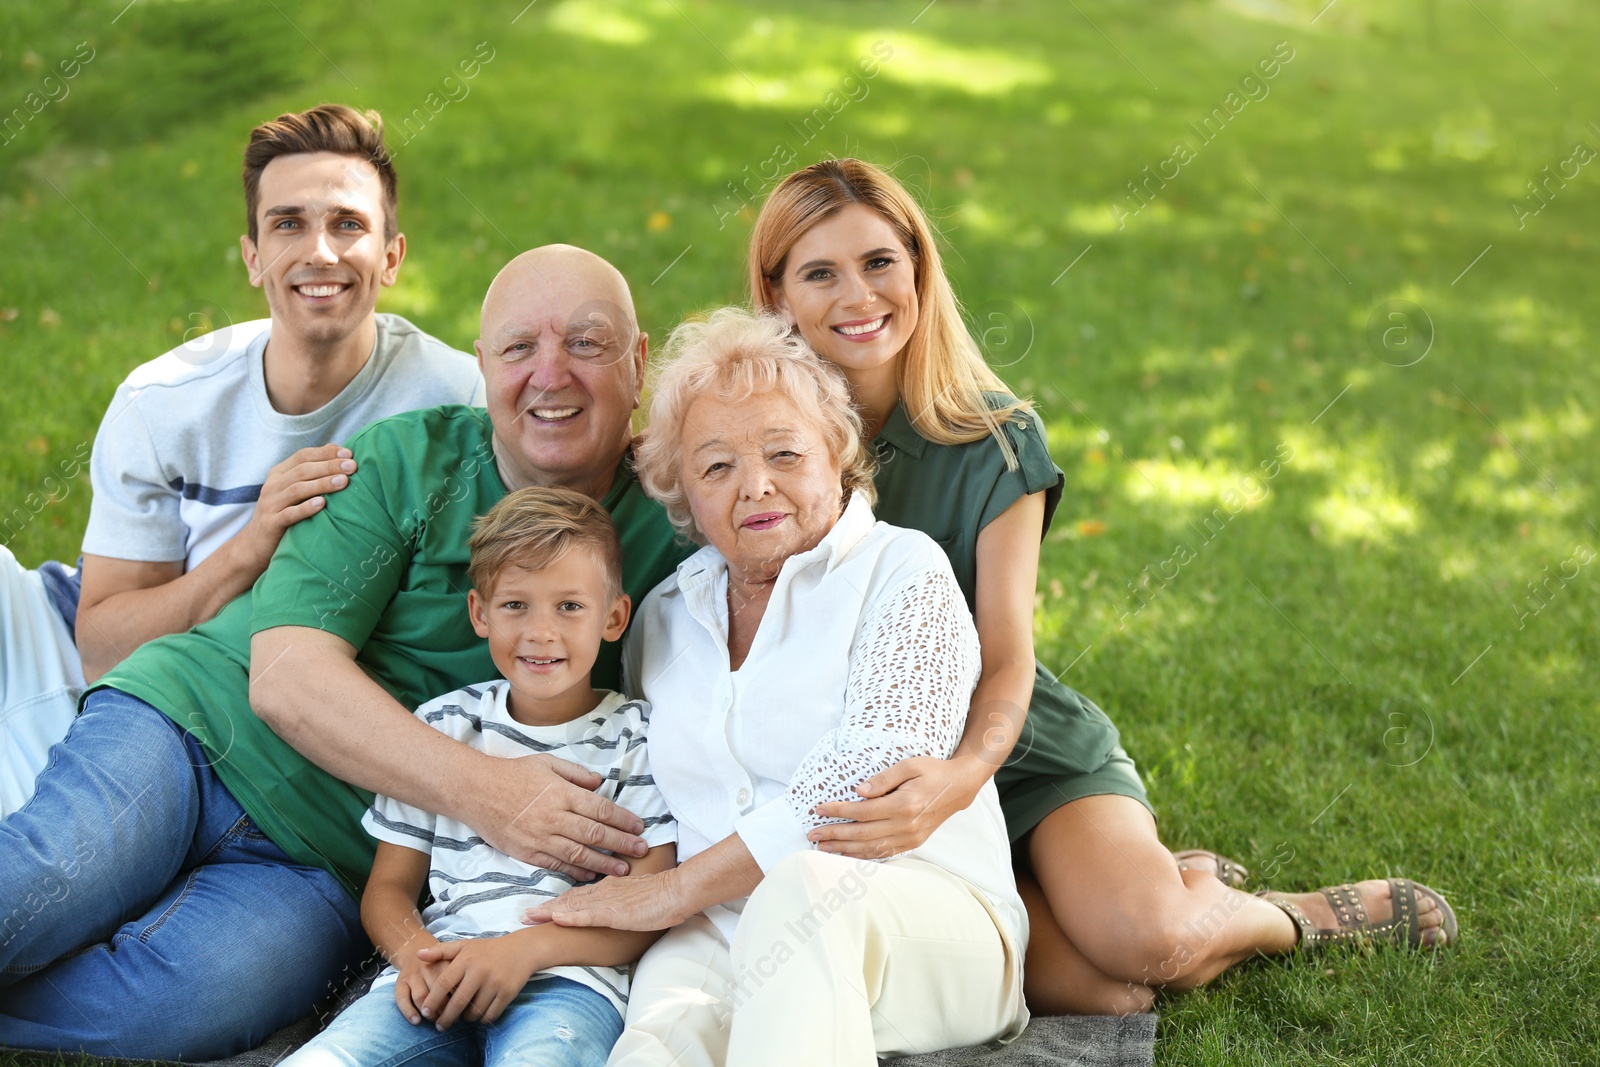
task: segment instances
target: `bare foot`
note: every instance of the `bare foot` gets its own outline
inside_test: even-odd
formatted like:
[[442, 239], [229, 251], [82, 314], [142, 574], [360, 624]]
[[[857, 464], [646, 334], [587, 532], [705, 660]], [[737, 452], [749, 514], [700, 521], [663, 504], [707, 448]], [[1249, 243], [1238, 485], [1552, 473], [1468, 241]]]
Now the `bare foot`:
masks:
[[[1424, 948], [1444, 947], [1448, 942], [1448, 936], [1443, 928], [1444, 914], [1434, 899], [1418, 891], [1416, 896], [1420, 945]], [[1370, 922], [1380, 924], [1389, 920], [1394, 913], [1390, 883], [1385, 880], [1367, 880], [1355, 884]], [[1340, 927], [1332, 904], [1319, 892], [1297, 894], [1275, 894], [1298, 906], [1317, 929], [1335, 930]]]

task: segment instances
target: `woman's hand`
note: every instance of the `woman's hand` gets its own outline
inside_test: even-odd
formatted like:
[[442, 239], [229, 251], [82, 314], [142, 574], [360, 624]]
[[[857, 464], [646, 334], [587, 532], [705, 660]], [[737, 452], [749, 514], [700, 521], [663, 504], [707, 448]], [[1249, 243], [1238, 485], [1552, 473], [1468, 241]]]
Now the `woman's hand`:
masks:
[[640, 931], [664, 930], [680, 924], [699, 909], [685, 906], [678, 888], [677, 868], [656, 873], [606, 878], [592, 885], [576, 886], [541, 906], [527, 910], [521, 920], [526, 926], [550, 922], [567, 927], [602, 927], [619, 930]]
[[863, 800], [823, 803], [815, 810], [820, 817], [852, 820], [816, 827], [808, 836], [822, 851], [856, 858], [883, 859], [920, 847], [949, 817], [970, 805], [994, 769], [969, 757], [946, 760], [933, 757], [914, 757], [895, 764], [856, 787]]

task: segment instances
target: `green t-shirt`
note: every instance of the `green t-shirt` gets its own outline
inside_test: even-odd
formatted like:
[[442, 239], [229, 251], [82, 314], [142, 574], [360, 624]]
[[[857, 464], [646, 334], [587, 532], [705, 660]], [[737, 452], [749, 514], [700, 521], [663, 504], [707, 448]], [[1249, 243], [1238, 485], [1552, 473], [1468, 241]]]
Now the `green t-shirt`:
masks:
[[[261, 828], [296, 861], [328, 869], [357, 895], [369, 871], [375, 845], [359, 824], [372, 794], [334, 778], [305, 759], [255, 716], [248, 701], [249, 644], [253, 633], [280, 626], [310, 626], [338, 636], [358, 649], [357, 663], [409, 710], [442, 693], [498, 676], [486, 646], [470, 626], [466, 603], [469, 525], [507, 493], [492, 456], [492, 427], [484, 409], [453, 405], [402, 414], [373, 423], [348, 443], [361, 470], [318, 514], [291, 527], [253, 590], [235, 599], [214, 618], [188, 632], [148, 642], [98, 683], [129, 693], [161, 710], [201, 742], [223, 782]], [[603, 502], [618, 528], [623, 550], [625, 589], [636, 604], [697, 547], [678, 543], [663, 508], [647, 497], [626, 462]], [[619, 687], [620, 646], [604, 645], [592, 676], [598, 689]]]
[[[1045, 512], [1041, 537], [1047, 531], [1063, 494], [1064, 476], [1050, 456], [1043, 424], [1036, 413], [1017, 413], [1001, 427], [1016, 457], [1016, 467], [1009, 467], [1002, 449], [992, 436], [961, 445], [940, 445], [927, 440], [914, 429], [903, 407], [898, 405], [873, 442], [878, 457], [876, 517], [890, 524], [920, 530], [932, 537], [947, 555], [970, 609], [976, 608], [977, 541], [980, 531], [1026, 494], [1045, 492]], [[996, 780], [1013, 838], [1028, 829], [1007, 801], [1012, 786], [1033, 779], [1090, 773], [1102, 767], [1119, 746], [1119, 733], [1104, 713], [1089, 700], [1059, 682], [1051, 671], [1036, 663], [1035, 685], [1023, 734]], [[989, 393], [986, 398], [996, 410], [1014, 401], [1010, 396]]]

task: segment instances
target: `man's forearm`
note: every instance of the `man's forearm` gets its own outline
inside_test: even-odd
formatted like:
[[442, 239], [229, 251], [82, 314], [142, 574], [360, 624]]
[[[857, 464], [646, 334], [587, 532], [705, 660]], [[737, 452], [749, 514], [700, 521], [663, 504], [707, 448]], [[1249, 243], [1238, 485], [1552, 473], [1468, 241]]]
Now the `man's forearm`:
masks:
[[362, 670], [354, 660], [328, 647], [325, 642], [337, 640], [317, 631], [286, 628], [257, 634], [252, 646], [251, 704], [259, 716], [304, 757], [339, 779], [426, 810], [460, 818], [463, 788], [482, 774], [488, 758], [419, 721]]
[[252, 586], [270, 559], [253, 552], [236, 535], [194, 569], [165, 581], [159, 572], [172, 564], [149, 564], [144, 574], [137, 573], [138, 564], [106, 558], [85, 559], [85, 593], [94, 595], [102, 571], [115, 567], [114, 584], [138, 583], [139, 587], [122, 589], [80, 607], [76, 636], [86, 678], [94, 682], [145, 642], [169, 634], [180, 633], [215, 616], [229, 602]]

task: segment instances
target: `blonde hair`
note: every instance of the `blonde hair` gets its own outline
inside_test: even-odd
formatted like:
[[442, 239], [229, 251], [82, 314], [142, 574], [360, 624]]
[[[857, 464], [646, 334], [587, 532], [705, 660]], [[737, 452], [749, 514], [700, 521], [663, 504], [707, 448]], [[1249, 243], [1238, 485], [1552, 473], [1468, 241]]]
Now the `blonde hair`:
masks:
[[570, 489], [533, 486], [512, 491], [472, 524], [468, 578], [481, 596], [491, 596], [495, 582], [505, 567], [515, 565], [528, 570], [540, 570], [557, 562], [576, 546], [588, 547], [604, 569], [608, 595], [613, 599], [623, 594], [621, 545], [613, 522], [606, 510], [589, 497]]
[[824, 160], [789, 175], [775, 188], [764, 204], [752, 230], [748, 265], [751, 302], [761, 310], [774, 311], [789, 251], [810, 228], [852, 203], [861, 203], [877, 212], [894, 228], [912, 260], [919, 318], [897, 365], [899, 395], [918, 434], [933, 442], [948, 445], [968, 443], [992, 434], [1010, 466], [1015, 467], [1015, 452], [1000, 427], [1016, 414], [1033, 410], [1025, 399], [992, 407], [985, 392], [1011, 393], [1006, 384], [989, 368], [960, 315], [959, 304], [943, 269], [933, 231], [924, 211], [899, 182], [881, 168], [856, 158]]
[[840, 465], [842, 494], [861, 493], [870, 505], [877, 500], [873, 483], [874, 458], [863, 441], [864, 426], [852, 402], [848, 383], [837, 368], [816, 356], [782, 319], [736, 307], [726, 307], [713, 312], [703, 321], [687, 321], [676, 328], [668, 339], [653, 387], [646, 432], [635, 447], [635, 464], [645, 491], [664, 506], [676, 531], [699, 544], [707, 541], [694, 523], [682, 481], [682, 429], [689, 407], [699, 396], [710, 395], [735, 404], [762, 393], [780, 392], [821, 429], [831, 455]]

